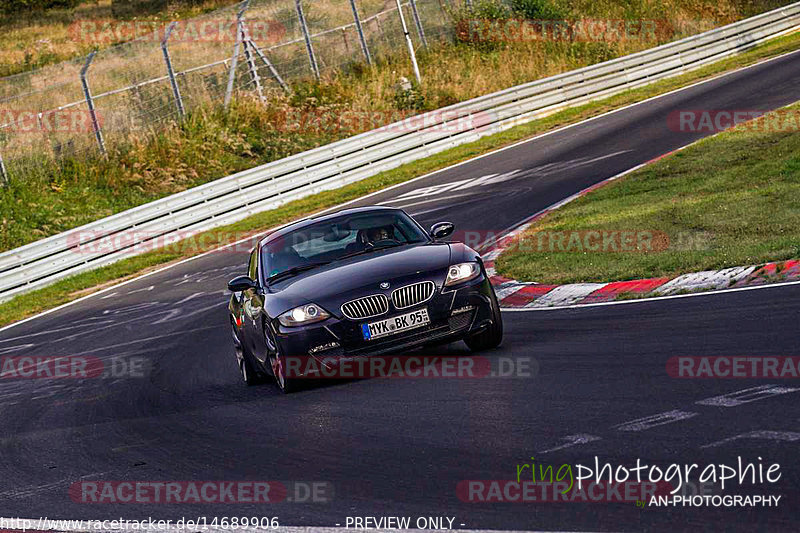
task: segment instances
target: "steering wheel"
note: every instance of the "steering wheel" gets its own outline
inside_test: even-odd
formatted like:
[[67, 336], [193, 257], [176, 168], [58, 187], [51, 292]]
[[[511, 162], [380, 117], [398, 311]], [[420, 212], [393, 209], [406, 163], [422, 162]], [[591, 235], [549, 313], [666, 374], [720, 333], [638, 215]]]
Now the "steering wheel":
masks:
[[370, 245], [372, 248], [387, 245], [402, 244], [402, 242], [396, 239], [392, 238], [386, 238], [371, 242]]

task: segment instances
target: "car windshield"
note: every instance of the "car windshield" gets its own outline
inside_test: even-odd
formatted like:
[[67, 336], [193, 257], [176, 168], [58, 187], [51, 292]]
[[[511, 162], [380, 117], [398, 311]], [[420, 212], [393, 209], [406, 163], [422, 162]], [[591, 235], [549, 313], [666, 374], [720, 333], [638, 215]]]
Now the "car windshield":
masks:
[[327, 220], [301, 228], [271, 240], [262, 248], [261, 259], [266, 279], [285, 273], [298, 272], [341, 259], [348, 256], [366, 253], [384, 248], [429, 241], [424, 231], [407, 215], [401, 211], [381, 211], [347, 215]]

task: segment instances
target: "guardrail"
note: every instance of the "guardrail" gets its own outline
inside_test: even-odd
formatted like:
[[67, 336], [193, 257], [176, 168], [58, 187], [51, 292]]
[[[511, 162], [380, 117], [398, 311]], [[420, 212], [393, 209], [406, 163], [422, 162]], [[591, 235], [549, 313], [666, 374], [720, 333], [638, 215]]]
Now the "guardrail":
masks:
[[[800, 2], [733, 24], [637, 53], [483, 96], [232, 175], [0, 254], [0, 301], [80, 272], [109, 264], [178, 233], [183, 237], [240, 220], [248, 216], [321, 191], [338, 188], [407, 163], [547, 115], [567, 107], [582, 104], [689, 71], [748, 49], [764, 41], [795, 30], [800, 24], [800, 6]], [[86, 245], [115, 239], [121, 235], [123, 244], [111, 250], [86, 251]]]

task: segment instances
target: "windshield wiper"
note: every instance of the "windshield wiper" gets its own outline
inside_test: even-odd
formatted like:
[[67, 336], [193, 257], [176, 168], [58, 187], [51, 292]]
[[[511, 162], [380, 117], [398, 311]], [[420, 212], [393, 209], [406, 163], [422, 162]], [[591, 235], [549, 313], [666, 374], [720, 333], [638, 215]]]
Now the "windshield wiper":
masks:
[[273, 275], [267, 278], [267, 283], [274, 282], [286, 277], [291, 277], [296, 275], [302, 272], [326, 265], [330, 263], [330, 261], [325, 261], [323, 262], [319, 262], [301, 265], [293, 267]]
[[369, 247], [365, 249], [342, 256], [336, 259], [336, 261], [342, 260], [348, 258], [386, 249], [404, 245], [408, 243], [402, 242], [394, 243], [376, 247]]

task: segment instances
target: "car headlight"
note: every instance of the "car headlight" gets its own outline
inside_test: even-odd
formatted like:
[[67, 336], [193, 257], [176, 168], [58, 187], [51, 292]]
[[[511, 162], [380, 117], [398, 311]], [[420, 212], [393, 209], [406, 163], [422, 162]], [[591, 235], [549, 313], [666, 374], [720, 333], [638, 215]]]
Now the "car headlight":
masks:
[[446, 286], [450, 286], [474, 279], [480, 275], [480, 268], [477, 262], [468, 262], [466, 263], [454, 264], [449, 267], [447, 277], [444, 284]]
[[329, 313], [314, 303], [299, 306], [280, 315], [278, 319], [281, 324], [288, 327], [305, 325], [321, 321], [330, 317]]

